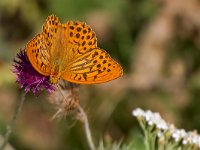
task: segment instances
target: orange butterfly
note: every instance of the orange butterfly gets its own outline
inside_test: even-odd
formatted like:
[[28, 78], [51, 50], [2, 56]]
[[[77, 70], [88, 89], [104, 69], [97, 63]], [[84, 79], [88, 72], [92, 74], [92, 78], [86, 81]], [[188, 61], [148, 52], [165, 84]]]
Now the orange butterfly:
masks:
[[64, 79], [71, 82], [83, 84], [90, 84], [106, 82], [117, 78], [122, 76], [123, 72], [122, 67], [115, 61], [111, 58], [107, 52], [97, 47], [97, 40], [95, 34], [89, 26], [84, 23], [76, 21], [76, 22], [71, 21], [61, 24], [59, 20], [55, 15], [52, 15], [47, 18], [46, 22], [43, 26], [43, 31], [30, 41], [26, 46], [26, 53], [28, 58], [35, 70], [36, 70], [41, 74], [46, 76], [50, 76], [50, 82], [53, 84], [57, 83], [60, 78]]

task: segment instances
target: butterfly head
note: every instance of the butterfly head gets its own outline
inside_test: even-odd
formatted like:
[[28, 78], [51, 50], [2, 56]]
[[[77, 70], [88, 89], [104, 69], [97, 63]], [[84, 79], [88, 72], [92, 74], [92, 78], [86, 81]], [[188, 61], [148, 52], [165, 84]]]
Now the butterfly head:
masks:
[[51, 75], [50, 76], [50, 83], [55, 84], [57, 83], [60, 78], [59, 76]]

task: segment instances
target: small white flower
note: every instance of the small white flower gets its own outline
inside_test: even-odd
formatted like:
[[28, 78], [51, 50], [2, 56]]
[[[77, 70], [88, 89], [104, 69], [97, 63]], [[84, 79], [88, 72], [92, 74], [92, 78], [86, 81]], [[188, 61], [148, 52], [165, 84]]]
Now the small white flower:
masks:
[[163, 120], [159, 120], [161, 121], [157, 122], [157, 128], [160, 129], [164, 130], [164, 131], [168, 130], [168, 124]]
[[176, 129], [176, 127], [172, 124], [168, 124], [168, 129], [169, 133], [173, 134]]
[[188, 143], [194, 145], [192, 144], [199, 145], [198, 142], [199, 144], [199, 138], [200, 138], [198, 134], [195, 132], [188, 132], [186, 137], [184, 139], [184, 143]]
[[142, 109], [138, 108], [134, 110], [133, 109], [132, 114], [133, 116], [138, 117], [144, 116], [144, 111]]
[[[153, 120], [151, 120], [152, 116], [152, 112], [149, 110], [145, 112], [144, 114], [145, 120], [148, 122]], [[153, 123], [153, 122], [152, 121], [152, 123]], [[151, 124], [151, 123], [150, 122], [150, 124]]]
[[184, 139], [182, 142], [184, 146], [185, 145], [188, 144], [188, 141]]
[[148, 124], [149, 126], [153, 126], [155, 124], [150, 120], [149, 119]]
[[197, 144], [200, 149], [200, 136], [198, 136]]
[[163, 132], [159, 131], [158, 130], [157, 136], [160, 138], [163, 136]]
[[183, 129], [176, 129], [172, 134], [172, 136], [176, 142], [177, 142], [187, 136], [187, 134], [185, 130]]

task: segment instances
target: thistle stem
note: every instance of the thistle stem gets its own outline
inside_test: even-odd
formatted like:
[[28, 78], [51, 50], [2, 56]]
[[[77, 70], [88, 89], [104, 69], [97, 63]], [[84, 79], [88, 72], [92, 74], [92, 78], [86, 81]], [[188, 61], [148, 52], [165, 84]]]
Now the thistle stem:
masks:
[[17, 118], [18, 117], [20, 112], [21, 112], [22, 108], [25, 98], [26, 92], [25, 94], [22, 90], [20, 93], [20, 100], [15, 109], [14, 114], [11, 121], [9, 125], [7, 125], [7, 130], [5, 135], [4, 140], [1, 146], [0, 145], [0, 150], [3, 150], [6, 146], [8, 142], [10, 136], [12, 132], [16, 122]]
[[78, 109], [80, 114], [80, 118], [82, 119], [79, 119], [83, 122], [84, 126], [84, 128], [86, 136], [89, 146], [91, 150], [96, 150], [95, 145], [94, 147], [94, 143], [92, 139], [91, 131], [89, 125], [88, 119], [86, 114], [82, 107], [79, 105], [78, 104]]

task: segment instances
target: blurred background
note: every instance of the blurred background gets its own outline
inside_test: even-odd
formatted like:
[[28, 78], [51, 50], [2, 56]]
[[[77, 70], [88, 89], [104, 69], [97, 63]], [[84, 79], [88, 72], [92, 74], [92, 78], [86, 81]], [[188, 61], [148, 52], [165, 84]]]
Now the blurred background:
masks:
[[[95, 85], [82, 85], [80, 90], [81, 104], [88, 115], [89, 120], [95, 143], [98, 145], [99, 141], [103, 139], [106, 143], [123, 140], [125, 143], [134, 137], [135, 143], [138, 147], [142, 146], [141, 139], [140, 129], [136, 119], [131, 116], [131, 111], [138, 107], [155, 111], [160, 112], [165, 119], [180, 128], [184, 128], [187, 130], [200, 130], [200, 26], [200, 0], [190, 0], [186, 1], [178, 0], [69, 0], [1, 0], [0, 3], [0, 133], [4, 134], [6, 130], [6, 125], [10, 122], [16, 103], [18, 102], [19, 88], [15, 81], [16, 77], [11, 71], [14, 58], [19, 49], [24, 47], [28, 41], [34, 37], [37, 33], [41, 32], [42, 26], [48, 15], [53, 14], [57, 15], [63, 23], [69, 20], [76, 20], [83, 21], [90, 25], [96, 33], [98, 41], [98, 46], [106, 50], [115, 59], [121, 64], [124, 70], [124, 76], [114, 81], [108, 83]], [[27, 96], [21, 113], [19, 117], [14, 131], [9, 142], [17, 150], [87, 150], [88, 148], [83, 129], [82, 124], [73, 117], [67, 117], [59, 121], [55, 120], [51, 121], [52, 116], [56, 110], [48, 101], [49, 93], [43, 93], [37, 98], [30, 92]]]

